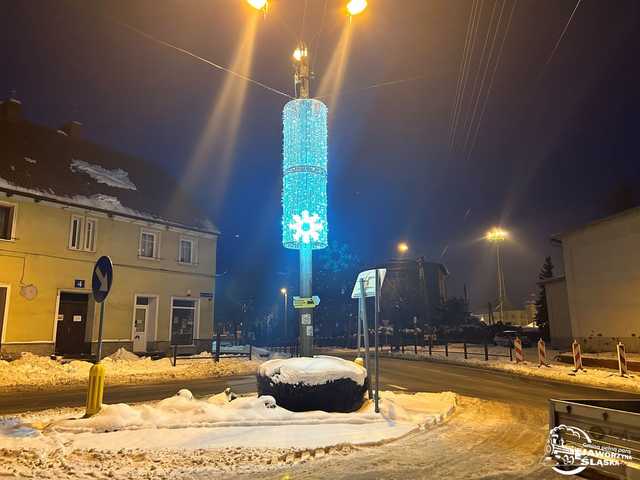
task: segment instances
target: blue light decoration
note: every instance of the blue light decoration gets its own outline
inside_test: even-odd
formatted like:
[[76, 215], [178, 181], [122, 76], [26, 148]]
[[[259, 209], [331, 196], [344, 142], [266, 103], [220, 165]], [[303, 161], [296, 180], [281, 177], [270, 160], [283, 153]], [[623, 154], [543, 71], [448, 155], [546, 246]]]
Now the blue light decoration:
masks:
[[327, 106], [317, 99], [295, 99], [286, 104], [283, 111], [283, 147], [282, 236], [284, 248], [300, 250], [310, 246], [313, 250], [326, 248], [328, 244], [327, 201]]

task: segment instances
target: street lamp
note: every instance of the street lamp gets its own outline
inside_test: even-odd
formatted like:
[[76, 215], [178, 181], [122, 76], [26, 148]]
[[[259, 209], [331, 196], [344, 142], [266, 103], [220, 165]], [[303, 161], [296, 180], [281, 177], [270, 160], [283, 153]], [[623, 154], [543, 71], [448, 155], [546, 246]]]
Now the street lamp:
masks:
[[485, 238], [489, 243], [495, 244], [496, 248], [497, 272], [498, 295], [498, 299], [500, 311], [500, 321], [504, 324], [504, 305], [506, 298], [506, 290], [503, 270], [502, 269], [502, 262], [500, 252], [500, 245], [509, 238], [509, 232], [499, 227], [494, 227], [486, 233]]
[[397, 249], [400, 254], [401, 255], [405, 254], [409, 249], [409, 245], [405, 242], [401, 242], [397, 244]]
[[284, 298], [284, 334], [285, 340], [287, 337], [287, 324], [288, 302], [288, 293], [286, 288], [281, 288], [280, 292], [283, 294]]
[[266, 10], [268, 4], [268, 0], [247, 0], [247, 3], [254, 8], [258, 10]]
[[350, 16], [354, 16], [360, 14], [366, 9], [367, 5], [367, 0], [351, 0], [346, 7], [348, 12]]

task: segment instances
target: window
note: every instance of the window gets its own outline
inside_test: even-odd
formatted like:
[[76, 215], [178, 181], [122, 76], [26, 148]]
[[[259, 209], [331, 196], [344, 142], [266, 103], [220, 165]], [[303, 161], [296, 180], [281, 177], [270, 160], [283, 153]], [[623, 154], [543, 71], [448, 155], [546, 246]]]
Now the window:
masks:
[[82, 229], [83, 219], [79, 216], [73, 215], [71, 218], [70, 234], [69, 239], [69, 249], [80, 250], [82, 247], [81, 239], [82, 237]]
[[196, 317], [197, 301], [189, 299], [172, 299], [171, 326], [171, 345], [192, 345], [193, 343]]
[[179, 263], [192, 264], [196, 264], [196, 244], [193, 239], [181, 238], [179, 244], [179, 252], [178, 259]]
[[72, 215], [71, 220], [69, 238], [69, 248], [75, 250], [83, 250], [92, 252], [96, 250], [97, 228], [97, 221], [98, 220], [77, 215]]
[[149, 231], [142, 230], [140, 240], [140, 248], [139, 253], [140, 257], [147, 258], [158, 258], [158, 233]]
[[84, 250], [92, 252], [95, 251], [96, 234], [97, 222], [95, 219], [91, 219], [87, 218], [85, 225], [85, 235]]
[[0, 204], [0, 239], [5, 240], [12, 240], [13, 230], [14, 207], [10, 205]]

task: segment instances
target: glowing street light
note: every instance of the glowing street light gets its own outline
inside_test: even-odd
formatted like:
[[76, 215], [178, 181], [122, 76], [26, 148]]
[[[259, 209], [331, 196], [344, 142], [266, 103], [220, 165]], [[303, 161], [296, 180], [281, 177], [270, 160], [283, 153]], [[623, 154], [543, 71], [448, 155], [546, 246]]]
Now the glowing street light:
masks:
[[405, 242], [401, 242], [397, 244], [397, 249], [400, 254], [402, 254], [406, 253], [409, 249], [409, 245]]
[[494, 227], [485, 234], [485, 239], [489, 242], [496, 245], [497, 273], [498, 294], [498, 298], [500, 314], [500, 321], [504, 324], [504, 305], [506, 301], [506, 289], [504, 275], [502, 267], [502, 261], [500, 253], [500, 244], [509, 238], [509, 232], [499, 227]]
[[350, 16], [354, 16], [360, 14], [366, 9], [367, 5], [367, 0], [351, 0], [346, 7], [348, 12]]
[[293, 54], [293, 58], [298, 62], [300, 62], [303, 58], [308, 56], [308, 52], [306, 48], [307, 47], [299, 46], [294, 50]]
[[509, 238], [509, 233], [505, 230], [498, 227], [494, 227], [486, 233], [485, 239], [492, 243], [497, 243], [505, 241]]
[[254, 8], [258, 10], [266, 10], [268, 4], [268, 0], [247, 0], [247, 3]]

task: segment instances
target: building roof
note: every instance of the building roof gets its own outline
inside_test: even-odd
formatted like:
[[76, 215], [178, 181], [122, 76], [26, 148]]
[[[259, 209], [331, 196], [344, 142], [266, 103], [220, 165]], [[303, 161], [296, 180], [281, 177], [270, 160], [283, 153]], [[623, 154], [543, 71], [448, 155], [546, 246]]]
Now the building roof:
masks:
[[640, 206], [632, 207], [609, 216], [598, 219], [568, 231], [557, 234], [551, 235], [551, 241], [561, 243], [563, 239], [573, 234], [592, 227], [611, 221], [630, 216], [640, 215]]
[[139, 158], [118, 152], [83, 139], [80, 134], [81, 124], [73, 122], [58, 130], [35, 124], [22, 118], [20, 101], [10, 99], [0, 103], [0, 191], [17, 194], [130, 218], [168, 225], [205, 233], [220, 233], [206, 215], [180, 187], [177, 180], [163, 171], [161, 167]]

